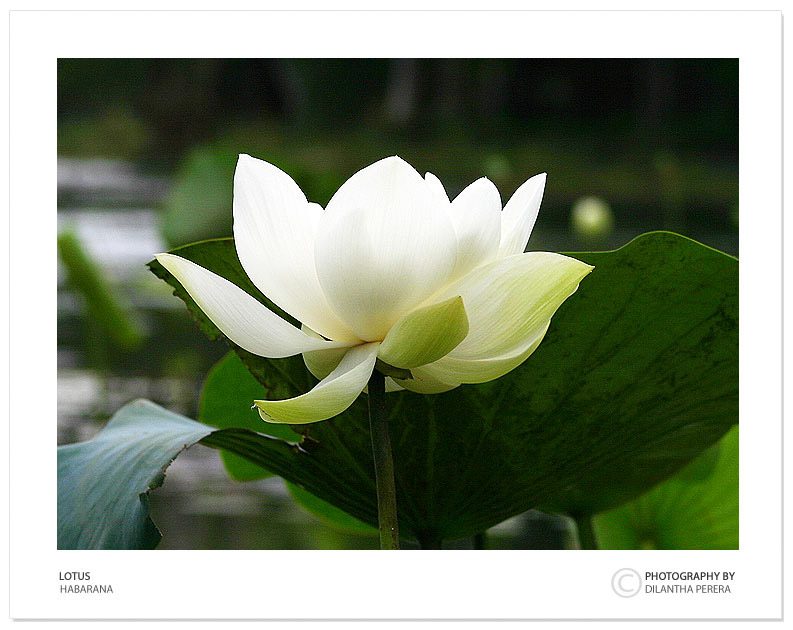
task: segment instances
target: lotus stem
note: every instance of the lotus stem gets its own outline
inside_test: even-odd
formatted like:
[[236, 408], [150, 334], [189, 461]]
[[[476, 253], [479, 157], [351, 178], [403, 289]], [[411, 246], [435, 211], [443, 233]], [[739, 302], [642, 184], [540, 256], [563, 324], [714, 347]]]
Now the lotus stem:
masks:
[[374, 369], [368, 384], [369, 414], [370, 426], [375, 472], [380, 540], [380, 549], [399, 549], [399, 538], [393, 456], [391, 449], [385, 398], [385, 375]]

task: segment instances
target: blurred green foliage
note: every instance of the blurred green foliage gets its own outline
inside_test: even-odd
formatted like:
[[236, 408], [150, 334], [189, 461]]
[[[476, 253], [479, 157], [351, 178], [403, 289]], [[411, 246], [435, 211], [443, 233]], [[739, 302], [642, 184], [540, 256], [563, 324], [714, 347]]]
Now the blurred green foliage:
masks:
[[93, 114], [67, 125], [58, 125], [58, 155], [68, 155], [87, 158], [98, 157], [136, 160], [144, 156], [152, 141], [153, 132], [149, 125], [134, 114], [128, 106], [119, 104], [111, 106], [107, 110]]
[[100, 327], [117, 349], [126, 350], [136, 349], [142, 344], [145, 334], [141, 321], [131, 306], [109, 282], [106, 274], [89, 255], [74, 232], [65, 230], [58, 235], [57, 241], [59, 258], [67, 275], [69, 283], [82, 299], [88, 315], [93, 323]]

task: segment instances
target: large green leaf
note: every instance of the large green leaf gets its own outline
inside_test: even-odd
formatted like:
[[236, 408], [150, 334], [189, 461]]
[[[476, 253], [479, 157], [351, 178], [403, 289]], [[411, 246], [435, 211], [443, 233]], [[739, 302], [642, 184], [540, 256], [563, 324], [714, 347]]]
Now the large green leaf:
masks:
[[[270, 424], [263, 422], [257, 411], [251, 408], [251, 401], [270, 396], [289, 395], [283, 383], [276, 383], [274, 389], [268, 391], [262, 384], [258, 382], [233, 353], [229, 353], [214, 366], [208, 375], [202, 391], [199, 420], [214, 427], [221, 428], [240, 427], [249, 429], [291, 442], [300, 442], [301, 436], [290, 429], [288, 425], [278, 424]], [[240, 481], [249, 481], [267, 477], [272, 475], [261, 467], [229, 451], [221, 451], [221, 456], [225, 466], [231, 477]]]
[[[231, 281], [266, 305], [272, 310], [288, 321], [299, 326], [298, 322], [264, 296], [250, 280], [244, 271], [237, 256], [233, 239], [226, 238], [208, 240], [176, 248], [169, 251], [215, 272]], [[295, 369], [279, 360], [272, 360], [256, 356], [229, 342], [248, 369], [259, 381], [270, 387], [278, 388], [287, 387], [292, 391], [296, 388], [304, 390], [313, 385], [312, 378], [302, 364]], [[152, 272], [158, 277], [164, 280], [174, 288], [174, 294], [185, 302], [189, 312], [199, 329], [213, 340], [225, 339], [224, 335], [204, 313], [174, 277], [156, 259], [147, 263]], [[281, 374], [281, 380], [268, 379], [264, 375], [274, 371]], [[280, 390], [276, 389], [273, 393], [277, 394]]]
[[[494, 382], [427, 397], [402, 391], [388, 396], [395, 461], [401, 532], [424, 541], [469, 536], [534, 506], [582, 515], [607, 510], [637, 496], [668, 477], [721, 437], [737, 419], [737, 259], [671, 233], [650, 233], [613, 252], [574, 254], [596, 268], [558, 312], [542, 345], [522, 366]], [[293, 428], [305, 436], [298, 448], [268, 440], [264, 449], [245, 431], [228, 430], [208, 436], [203, 443], [220, 448], [230, 448], [369, 524], [375, 524], [375, 492], [364, 395], [345, 413], [329, 421]], [[265, 360], [236, 349], [245, 364], [267, 389], [282, 387], [283, 395], [295, 395], [311, 388], [300, 358]], [[176, 252], [222, 275], [262, 299], [240, 267], [230, 238], [182, 247]], [[222, 336], [187, 297], [186, 304], [201, 327], [215, 338]], [[185, 292], [165, 270], [152, 263], [153, 270], [185, 298]]]
[[181, 451], [211, 432], [211, 428], [168, 411], [146, 400], [137, 400], [128, 404], [117, 412], [106, 426], [91, 441], [58, 447], [58, 549], [139, 549], [154, 548], [162, 537], [149, 517], [147, 493], [163, 483], [165, 470]]
[[340, 530], [355, 534], [378, 535], [378, 530], [372, 526], [366, 524], [348, 514], [342, 510], [319, 498], [300, 487], [287, 482], [287, 488], [297, 504], [318, 519]]
[[142, 344], [144, 337], [143, 327], [137, 313], [109, 281], [102, 269], [92, 258], [75, 232], [68, 229], [58, 234], [57, 241], [59, 258], [67, 275], [69, 283], [83, 301], [90, 319], [91, 327], [97, 326], [121, 350], [135, 350]]
[[[249, 402], [267, 396], [276, 397], [289, 395], [282, 378], [271, 391], [257, 381], [233, 352], [230, 352], [211, 369], [202, 391], [199, 420], [212, 426], [220, 428], [245, 428], [290, 442], [301, 442], [302, 436], [292, 431], [288, 425], [265, 423], [255, 409], [251, 409]], [[298, 505], [319, 519], [342, 530], [357, 533], [370, 533], [376, 530], [294, 484], [287, 484], [290, 493]], [[268, 477], [272, 474], [260, 466], [228, 450], [221, 450], [221, 457], [230, 476], [239, 481], [249, 481]]]
[[171, 412], [147, 400], [136, 400], [122, 407], [92, 440], [58, 447], [58, 549], [152, 549], [160, 542], [161, 534], [149, 517], [148, 492], [162, 485], [167, 467], [181, 452], [210, 434], [230, 452], [250, 458], [255, 465], [262, 466], [266, 463], [286, 461], [299, 450], [296, 445], [244, 429], [218, 430]]
[[594, 516], [594, 527], [600, 549], [738, 549], [739, 514], [738, 471], [738, 453], [739, 433], [737, 425], [718, 443], [678, 473], [640, 497], [610, 511]]

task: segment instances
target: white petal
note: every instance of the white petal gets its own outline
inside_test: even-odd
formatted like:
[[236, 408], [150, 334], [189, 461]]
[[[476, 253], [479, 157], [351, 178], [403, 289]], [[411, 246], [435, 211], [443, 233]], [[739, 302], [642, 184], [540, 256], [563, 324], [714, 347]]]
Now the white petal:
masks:
[[439, 201], [449, 203], [450, 201], [447, 193], [442, 183], [439, 178], [430, 172], [425, 172], [425, 180], [428, 186], [435, 195]]
[[467, 187], [451, 202], [450, 215], [457, 238], [458, 246], [457, 263], [452, 276], [458, 278], [496, 255], [501, 237], [501, 199], [496, 186], [484, 176]]
[[332, 307], [360, 339], [379, 342], [397, 320], [438, 290], [449, 278], [456, 261], [456, 237], [446, 211], [421, 177], [410, 165], [396, 157], [390, 157], [364, 168], [343, 184], [330, 201], [321, 220], [315, 248], [316, 267], [321, 286]]
[[546, 174], [542, 173], [529, 179], [517, 189], [505, 206], [501, 215], [501, 236], [498, 256], [502, 257], [524, 252], [539, 211], [546, 181]]
[[314, 246], [316, 234], [323, 211], [319, 205], [307, 202], [306, 197], [291, 177], [273, 165], [243, 154], [239, 158], [234, 178], [234, 233], [236, 248], [241, 264], [252, 281], [267, 297], [294, 317], [330, 339], [357, 340], [355, 336], [330, 307], [320, 287], [314, 263]]
[[459, 359], [489, 359], [512, 352], [537, 335], [544, 327], [559, 307], [577, 288], [580, 281], [592, 270], [591, 266], [570, 257], [548, 252], [530, 252], [496, 260], [476, 269], [444, 290], [444, 296], [462, 295], [469, 322], [469, 334], [448, 356]]
[[258, 400], [254, 401], [263, 420], [271, 422], [294, 424], [303, 424], [325, 420], [341, 413], [351, 405], [366, 386], [374, 368], [379, 343], [370, 343], [356, 346], [350, 349], [335, 369], [326, 378], [322, 380], [310, 391], [294, 398], [275, 401]]
[[517, 367], [527, 359], [538, 347], [548, 329], [550, 321], [534, 336], [529, 338], [522, 344], [506, 354], [486, 359], [461, 359], [448, 355], [433, 363], [420, 368], [425, 378], [433, 378], [440, 382], [477, 383], [483, 383], [499, 378]]
[[306, 351], [349, 346], [352, 342], [326, 341], [309, 336], [274, 313], [264, 305], [228, 280], [188, 260], [172, 254], [162, 253], [154, 257], [178, 280], [209, 319], [234, 343], [246, 350], [260, 356], [279, 358], [290, 356]]

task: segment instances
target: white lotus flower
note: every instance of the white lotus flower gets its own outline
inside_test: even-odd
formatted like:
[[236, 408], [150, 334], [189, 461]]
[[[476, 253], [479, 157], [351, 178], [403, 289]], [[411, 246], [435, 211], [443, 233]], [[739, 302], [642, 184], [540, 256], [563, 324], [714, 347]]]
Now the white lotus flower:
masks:
[[412, 378], [388, 378], [387, 390], [406, 389], [422, 393], [439, 393], [466, 383], [480, 383], [496, 379], [521, 364], [539, 345], [556, 310], [593, 268], [568, 256], [544, 252], [523, 253], [539, 210], [545, 183], [545, 174], [535, 176], [520, 186], [503, 209], [497, 187], [486, 178], [477, 179], [450, 202], [441, 182], [429, 172], [425, 178], [399, 157], [387, 157], [357, 172], [339, 188], [325, 208], [310, 202], [290, 176], [266, 162], [241, 154], [235, 171], [233, 208], [235, 245], [241, 264], [253, 283], [272, 301], [304, 325], [299, 330], [232, 283], [201, 266], [173, 254], [159, 254], [155, 258], [175, 276], [210, 319], [233, 342], [251, 353], [275, 359], [301, 353], [309, 370], [321, 381], [310, 391], [293, 399], [255, 402], [264, 420], [300, 424], [324, 420], [343, 412], [365, 388], [377, 361], [411, 372]]

